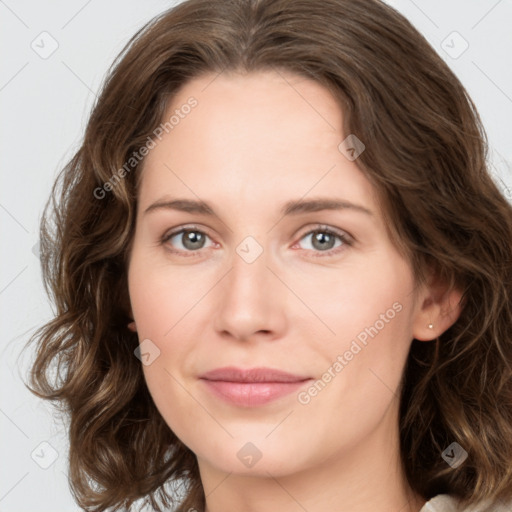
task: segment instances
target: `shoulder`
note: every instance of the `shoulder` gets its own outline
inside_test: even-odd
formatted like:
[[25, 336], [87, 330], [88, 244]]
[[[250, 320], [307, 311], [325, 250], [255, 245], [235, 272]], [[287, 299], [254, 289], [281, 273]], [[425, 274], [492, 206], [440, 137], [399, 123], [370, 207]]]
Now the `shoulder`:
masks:
[[[482, 502], [476, 505], [462, 509], [458, 508], [459, 500], [454, 496], [447, 494], [440, 494], [427, 501], [419, 512], [490, 512], [491, 508], [486, 508], [486, 502]], [[512, 501], [508, 503], [504, 503], [500, 506], [496, 506], [492, 507], [492, 512], [512, 512]]]

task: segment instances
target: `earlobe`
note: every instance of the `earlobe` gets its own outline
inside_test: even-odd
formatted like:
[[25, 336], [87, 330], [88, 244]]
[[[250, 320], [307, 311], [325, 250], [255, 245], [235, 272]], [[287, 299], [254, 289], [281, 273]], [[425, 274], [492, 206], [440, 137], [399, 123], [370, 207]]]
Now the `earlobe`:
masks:
[[462, 298], [462, 291], [455, 289], [441, 293], [434, 293], [437, 291], [431, 289], [429, 294], [424, 298], [423, 303], [414, 320], [413, 337], [420, 341], [430, 341], [435, 339], [452, 326], [458, 319], [462, 310], [461, 302]]
[[134, 332], [138, 331], [137, 330], [135, 321], [133, 321], [127, 324], [128, 329]]

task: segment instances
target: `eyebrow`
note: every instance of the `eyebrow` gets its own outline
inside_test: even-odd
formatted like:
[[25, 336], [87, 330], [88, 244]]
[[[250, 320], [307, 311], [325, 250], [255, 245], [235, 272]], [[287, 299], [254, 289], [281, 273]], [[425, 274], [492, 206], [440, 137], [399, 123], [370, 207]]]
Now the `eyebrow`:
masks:
[[[284, 216], [296, 215], [306, 213], [317, 212], [327, 210], [351, 210], [373, 216], [373, 212], [369, 209], [365, 207], [343, 199], [325, 198], [313, 198], [306, 200], [292, 200], [285, 203], [281, 209], [281, 214]], [[208, 216], [217, 216], [213, 208], [206, 202], [200, 200], [180, 199], [171, 199], [163, 198], [151, 204], [145, 211], [143, 215], [160, 210], [174, 210]]]

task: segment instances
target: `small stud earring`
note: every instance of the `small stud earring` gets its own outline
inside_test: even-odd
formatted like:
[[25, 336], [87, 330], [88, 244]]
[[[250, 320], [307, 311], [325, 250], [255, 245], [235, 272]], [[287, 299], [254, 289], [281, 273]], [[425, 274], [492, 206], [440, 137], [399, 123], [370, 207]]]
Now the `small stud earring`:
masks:
[[434, 327], [432, 323], [429, 323], [428, 326], [429, 329], [433, 329], [433, 327]]

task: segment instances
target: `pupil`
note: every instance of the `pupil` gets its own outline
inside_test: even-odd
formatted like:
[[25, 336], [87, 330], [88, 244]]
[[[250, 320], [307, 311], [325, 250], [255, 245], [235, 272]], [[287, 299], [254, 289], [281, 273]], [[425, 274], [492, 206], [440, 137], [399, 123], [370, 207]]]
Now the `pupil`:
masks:
[[201, 248], [201, 243], [203, 242], [202, 237], [203, 239], [202, 235], [197, 232], [193, 231], [189, 231], [184, 233], [185, 237], [185, 241], [184, 246], [190, 249], [194, 249]]
[[[314, 240], [313, 245], [315, 246], [316, 243], [319, 243], [319, 246], [315, 248], [325, 249], [329, 249], [333, 247], [334, 237], [331, 237], [331, 235], [321, 232], [317, 232], [313, 239]], [[327, 241], [327, 244], [323, 243]]]

